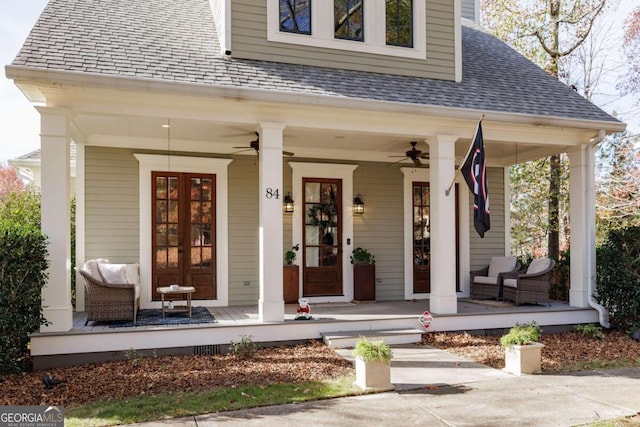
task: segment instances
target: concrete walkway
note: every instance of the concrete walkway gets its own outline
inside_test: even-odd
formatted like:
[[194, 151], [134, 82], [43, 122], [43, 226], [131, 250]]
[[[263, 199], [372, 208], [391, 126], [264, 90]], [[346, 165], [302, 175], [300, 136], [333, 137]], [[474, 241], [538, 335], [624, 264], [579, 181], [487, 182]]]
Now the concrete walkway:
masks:
[[[640, 413], [640, 368], [582, 372], [562, 375], [538, 375], [517, 377], [434, 348], [403, 345], [393, 347], [391, 379], [397, 390], [392, 392], [296, 404], [282, 405], [147, 423], [136, 426], [187, 426], [191, 427], [216, 426], [307, 426], [311, 427], [334, 426], [573, 426]], [[350, 350], [338, 350], [344, 356], [350, 359]]]

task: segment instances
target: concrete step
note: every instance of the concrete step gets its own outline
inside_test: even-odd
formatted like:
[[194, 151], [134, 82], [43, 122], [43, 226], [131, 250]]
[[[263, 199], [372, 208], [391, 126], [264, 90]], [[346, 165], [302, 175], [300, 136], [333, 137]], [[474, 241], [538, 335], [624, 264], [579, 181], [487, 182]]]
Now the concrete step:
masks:
[[324, 343], [332, 348], [353, 348], [360, 337], [363, 336], [371, 340], [382, 340], [390, 345], [415, 343], [421, 341], [424, 330], [415, 328], [407, 329], [372, 330], [358, 331], [347, 331], [341, 332], [321, 333]]

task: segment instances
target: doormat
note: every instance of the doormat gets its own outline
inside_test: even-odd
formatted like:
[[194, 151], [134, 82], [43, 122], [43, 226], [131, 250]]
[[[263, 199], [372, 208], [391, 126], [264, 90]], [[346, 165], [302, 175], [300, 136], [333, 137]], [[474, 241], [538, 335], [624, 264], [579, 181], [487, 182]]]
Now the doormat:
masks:
[[206, 307], [192, 307], [192, 316], [190, 319], [186, 312], [165, 312], [165, 318], [162, 318], [162, 309], [139, 309], [137, 315], [135, 326], [132, 321], [128, 320], [105, 322], [95, 322], [100, 325], [107, 325], [112, 328], [143, 326], [168, 325], [184, 325], [208, 323], [217, 323], [217, 321]]
[[513, 307], [514, 305], [513, 303], [506, 301], [485, 300], [469, 299], [470, 300], [465, 300], [465, 302], [482, 305], [494, 307]]

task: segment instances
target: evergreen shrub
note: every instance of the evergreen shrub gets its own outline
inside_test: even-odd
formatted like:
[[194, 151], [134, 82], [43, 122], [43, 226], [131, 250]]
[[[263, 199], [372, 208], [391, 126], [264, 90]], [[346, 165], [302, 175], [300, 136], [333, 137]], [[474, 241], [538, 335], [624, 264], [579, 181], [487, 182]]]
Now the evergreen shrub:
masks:
[[47, 280], [46, 270], [48, 266], [46, 243], [46, 238], [35, 224], [4, 217], [0, 221], [0, 375], [23, 371], [29, 369], [28, 362], [30, 334], [49, 322], [44, 318], [41, 300], [41, 291]]
[[609, 230], [605, 242], [597, 248], [596, 287], [595, 297], [598, 303], [608, 309], [611, 327], [623, 330], [630, 330], [640, 328], [640, 226], [635, 226], [623, 229], [615, 229]]

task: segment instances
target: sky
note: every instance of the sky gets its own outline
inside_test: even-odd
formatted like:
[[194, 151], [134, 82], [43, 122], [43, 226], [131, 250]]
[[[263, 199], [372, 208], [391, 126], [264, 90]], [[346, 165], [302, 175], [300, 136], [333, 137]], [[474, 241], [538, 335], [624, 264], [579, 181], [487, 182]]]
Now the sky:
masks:
[[12, 81], [7, 79], [5, 75], [5, 65], [10, 64], [13, 60], [46, 4], [48, 0], [0, 0], [0, 132], [0, 163], [10, 158], [14, 158], [39, 148], [39, 115], [33, 106]]
[[[46, 4], [48, 0], [0, 0], [0, 63], [1, 67], [0, 82], [0, 163], [27, 153], [39, 148], [39, 115], [33, 106], [12, 82], [6, 78], [4, 66], [11, 63]], [[600, 89], [600, 94], [594, 97], [594, 101], [609, 113], [617, 113], [619, 118], [629, 124], [629, 130], [633, 133], [640, 133], [640, 106], [633, 103], [629, 96], [621, 98], [615, 94], [615, 82], [610, 79]], [[613, 24], [607, 29], [612, 51], [614, 55], [621, 43], [622, 32], [624, 21], [632, 9], [640, 5], [640, 0], [620, 0], [620, 5], [607, 15], [607, 21]], [[622, 59], [618, 56], [609, 60], [619, 63]]]

